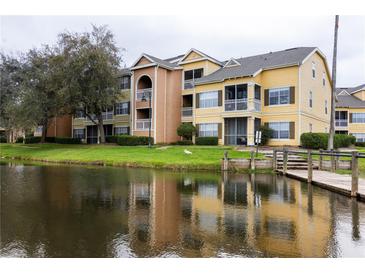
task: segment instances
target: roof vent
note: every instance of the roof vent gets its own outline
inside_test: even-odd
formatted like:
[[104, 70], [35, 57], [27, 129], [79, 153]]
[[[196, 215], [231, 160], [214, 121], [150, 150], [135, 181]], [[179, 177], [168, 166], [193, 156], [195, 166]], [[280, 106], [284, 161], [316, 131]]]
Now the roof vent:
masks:
[[293, 48], [285, 49], [285, 51], [289, 51], [294, 50], [299, 48], [295, 47]]

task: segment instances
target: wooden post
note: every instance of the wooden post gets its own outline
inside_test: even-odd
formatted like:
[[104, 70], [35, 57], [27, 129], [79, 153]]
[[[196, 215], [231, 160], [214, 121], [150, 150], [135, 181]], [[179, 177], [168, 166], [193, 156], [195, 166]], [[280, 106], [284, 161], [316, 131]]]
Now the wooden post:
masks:
[[251, 156], [250, 154], [251, 158], [250, 162], [251, 170], [255, 170], [255, 154], [254, 150], [251, 150]]
[[358, 152], [353, 150], [352, 155], [352, 176], [351, 193], [351, 197], [355, 197], [357, 196], [358, 188], [359, 170], [358, 169], [358, 160], [357, 155], [358, 157]]
[[307, 182], [310, 183], [312, 182], [313, 173], [312, 158], [311, 150], [308, 150], [308, 178]]
[[286, 174], [287, 172], [287, 168], [288, 156], [288, 152], [287, 148], [284, 148], [283, 151], [283, 174]]
[[273, 170], [276, 171], [277, 167], [277, 151], [275, 148], [273, 151], [273, 157], [272, 162], [273, 160], [273, 164], [272, 167], [273, 165]]
[[335, 170], [339, 169], [339, 156], [335, 156]]
[[333, 155], [334, 151], [335, 150], [331, 149], [331, 172], [335, 172], [335, 159]]
[[322, 170], [323, 166], [323, 155], [321, 155], [322, 151], [320, 148], [319, 153], [320, 153], [319, 158], [319, 164], [318, 169], [321, 170]]
[[228, 153], [226, 150], [224, 153], [223, 165], [222, 168], [223, 171], [227, 171], [228, 169], [228, 162], [229, 164], [228, 157]]

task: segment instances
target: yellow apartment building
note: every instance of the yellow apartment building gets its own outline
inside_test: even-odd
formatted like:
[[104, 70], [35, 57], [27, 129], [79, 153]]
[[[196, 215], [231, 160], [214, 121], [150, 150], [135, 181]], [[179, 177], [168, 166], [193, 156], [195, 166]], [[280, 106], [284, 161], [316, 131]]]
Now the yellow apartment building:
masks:
[[365, 142], [365, 84], [363, 84], [358, 86], [350, 88], [336, 88], [336, 106], [335, 123], [335, 127], [336, 133], [345, 134], [350, 134], [356, 137], [356, 142]]
[[[162, 59], [144, 53], [121, 75], [131, 83], [125, 90], [125, 96], [121, 101], [126, 102], [130, 101], [130, 109], [128, 114], [118, 115], [115, 110], [117, 106], [105, 113], [106, 117], [106, 136], [123, 132], [137, 136], [152, 136], [155, 143], [169, 143], [181, 140], [175, 131], [181, 123], [193, 123], [198, 131], [197, 136], [217, 136], [221, 145], [254, 145], [254, 136], [260, 125], [266, 125], [274, 130], [274, 135], [268, 144], [275, 146], [289, 145], [296, 146], [300, 145], [300, 135], [305, 132], [325, 132], [329, 131], [331, 80], [326, 59], [322, 52], [317, 47], [299, 47], [252, 56], [221, 61], [196, 49], [191, 49], [185, 53], [168, 59]], [[98, 142], [97, 128], [81, 115], [73, 118], [73, 136], [83, 136], [88, 143]]]

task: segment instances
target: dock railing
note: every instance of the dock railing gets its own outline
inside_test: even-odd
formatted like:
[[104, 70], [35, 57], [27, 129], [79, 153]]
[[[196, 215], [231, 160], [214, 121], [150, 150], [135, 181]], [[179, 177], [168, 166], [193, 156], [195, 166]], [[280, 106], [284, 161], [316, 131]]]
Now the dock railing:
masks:
[[330, 169], [333, 173], [338, 167], [338, 162], [340, 158], [350, 158], [351, 160], [352, 179], [351, 182], [351, 197], [356, 197], [358, 190], [359, 172], [358, 159], [365, 158], [365, 153], [360, 153], [356, 151], [348, 152], [343, 152], [332, 150], [321, 150], [317, 151], [309, 150], [291, 150], [285, 147], [282, 149], [274, 149], [273, 154], [273, 169], [278, 171], [277, 159], [278, 161], [278, 153], [282, 153], [283, 157], [283, 164], [282, 173], [285, 175], [288, 171], [288, 158], [289, 154], [296, 155], [301, 155], [306, 156], [308, 164], [308, 172], [307, 179], [308, 183], [311, 183], [313, 179], [313, 156], [319, 156], [319, 162], [318, 169], [321, 170], [323, 169], [323, 165], [324, 157], [330, 157], [331, 161], [331, 165]]

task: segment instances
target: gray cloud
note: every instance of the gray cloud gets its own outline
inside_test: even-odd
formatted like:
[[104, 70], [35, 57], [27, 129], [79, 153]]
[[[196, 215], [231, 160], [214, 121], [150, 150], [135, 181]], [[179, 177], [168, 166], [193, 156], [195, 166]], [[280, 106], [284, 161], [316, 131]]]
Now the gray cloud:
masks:
[[[177, 16], [1, 16], [0, 21], [0, 36], [1, 48], [7, 52], [25, 51], [33, 47], [38, 47], [42, 44], [51, 44], [56, 41], [58, 33], [66, 30], [73, 31], [86, 31], [91, 29], [91, 23], [99, 25], [107, 24], [114, 33], [118, 46], [126, 48], [125, 61], [128, 67], [143, 51], [161, 58], [165, 58], [184, 53], [189, 49], [193, 47], [221, 60], [225, 60], [231, 57], [241, 57], [299, 46], [318, 46], [327, 57], [330, 67], [332, 59], [334, 16], [315, 17], [303, 16], [282, 17], [218, 16], [195, 17]], [[365, 82], [365, 16], [340, 16], [338, 59], [338, 86], [355, 86]]]

